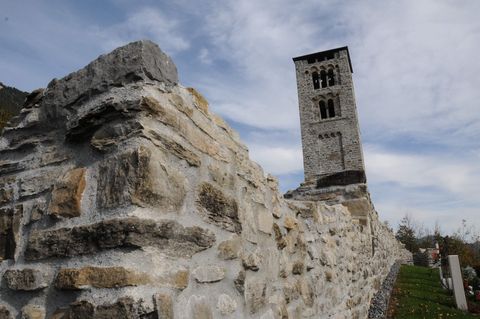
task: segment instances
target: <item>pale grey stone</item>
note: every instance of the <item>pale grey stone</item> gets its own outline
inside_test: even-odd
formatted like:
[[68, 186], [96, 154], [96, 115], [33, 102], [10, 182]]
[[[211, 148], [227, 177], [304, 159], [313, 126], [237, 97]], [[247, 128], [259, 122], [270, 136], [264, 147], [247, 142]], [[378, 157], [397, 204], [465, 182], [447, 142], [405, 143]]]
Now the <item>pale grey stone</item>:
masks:
[[61, 79], [51, 81], [46, 89], [44, 98], [42, 104], [63, 107], [67, 106], [74, 103], [79, 103], [95, 95], [108, 90], [113, 87], [122, 86], [132, 82], [150, 80], [162, 82], [168, 85], [176, 85], [178, 82], [178, 76], [175, 64], [155, 43], [147, 40], [140, 40], [118, 48], [107, 54], [102, 55], [82, 69], [68, 75]]
[[225, 268], [215, 265], [203, 265], [194, 269], [192, 273], [193, 277], [195, 278], [197, 282], [202, 283], [209, 283], [216, 282], [222, 280], [225, 276]]
[[218, 298], [217, 304], [217, 308], [221, 314], [226, 315], [233, 313], [237, 309], [237, 305], [236, 301], [226, 294], [221, 294]]

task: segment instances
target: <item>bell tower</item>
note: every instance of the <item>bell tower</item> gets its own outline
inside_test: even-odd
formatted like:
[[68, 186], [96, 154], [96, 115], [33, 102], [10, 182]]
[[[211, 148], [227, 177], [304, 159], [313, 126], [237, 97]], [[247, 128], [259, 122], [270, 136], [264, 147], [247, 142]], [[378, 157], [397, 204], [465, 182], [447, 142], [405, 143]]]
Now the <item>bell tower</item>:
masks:
[[352, 77], [352, 66], [347, 46], [293, 58], [296, 71], [303, 152], [305, 184], [315, 184], [316, 188], [327, 187], [337, 185], [346, 185], [366, 182], [364, 164]]

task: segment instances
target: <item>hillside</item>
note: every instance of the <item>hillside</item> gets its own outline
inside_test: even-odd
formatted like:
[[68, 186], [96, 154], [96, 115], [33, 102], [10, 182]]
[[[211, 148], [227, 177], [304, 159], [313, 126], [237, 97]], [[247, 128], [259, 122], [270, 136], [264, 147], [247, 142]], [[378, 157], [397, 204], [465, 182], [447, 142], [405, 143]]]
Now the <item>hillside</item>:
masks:
[[23, 103], [28, 93], [19, 90], [13, 87], [9, 87], [0, 82], [0, 129], [2, 129], [12, 116], [17, 115], [20, 111]]

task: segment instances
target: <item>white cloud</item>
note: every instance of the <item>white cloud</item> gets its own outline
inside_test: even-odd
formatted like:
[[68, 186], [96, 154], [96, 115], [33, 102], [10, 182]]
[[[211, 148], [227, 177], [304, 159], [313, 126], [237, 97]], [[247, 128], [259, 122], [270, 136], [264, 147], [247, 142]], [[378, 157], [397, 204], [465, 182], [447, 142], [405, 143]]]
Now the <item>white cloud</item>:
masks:
[[480, 65], [476, 59], [480, 48], [480, 2], [476, 0], [454, 1], [416, 0], [384, 1], [356, 1], [310, 0], [295, 2], [285, 0], [245, 1], [223, 0], [161, 2], [147, 6], [122, 0], [111, 2], [125, 17], [116, 16], [110, 24], [77, 14], [72, 4], [47, 5], [28, 0], [28, 6], [10, 2], [2, 8], [11, 19], [0, 27], [0, 74], [9, 78], [0, 80], [29, 90], [45, 84], [54, 76], [62, 76], [84, 65], [100, 54], [127, 42], [144, 38], [151, 38], [168, 54], [174, 55], [184, 82], [199, 88], [209, 98], [212, 109], [240, 127], [240, 133], [251, 150], [252, 158], [263, 164], [265, 171], [282, 175], [300, 172], [302, 164], [295, 73], [291, 57], [348, 44], [352, 58], [361, 129], [364, 141], [368, 144], [365, 151], [370, 188], [381, 217], [393, 220], [402, 212], [412, 212], [427, 222], [440, 218], [445, 223], [458, 225], [461, 218], [474, 219], [480, 202], [476, 198], [480, 178], [480, 77]]
[[92, 28], [92, 32], [97, 36], [103, 40], [103, 45], [105, 49], [111, 49], [123, 45], [128, 42], [146, 38], [154, 41], [165, 51], [169, 54], [171, 54], [188, 49], [190, 44], [186, 37], [183, 36], [179, 30], [180, 22], [174, 18], [165, 16], [159, 9], [152, 7], [141, 7], [129, 15], [125, 21], [106, 28], [102, 28], [96, 27]]
[[199, 53], [198, 57], [201, 62], [205, 64], [211, 64], [212, 62], [212, 58], [208, 49], [206, 48], [201, 48], [199, 52]]
[[286, 146], [284, 147], [274, 147], [266, 145], [249, 144], [250, 156], [253, 160], [261, 164], [265, 171], [274, 175], [279, 175], [297, 173], [303, 171], [302, 152], [301, 148], [294, 148]]
[[459, 196], [465, 199], [470, 199], [475, 197], [477, 192], [480, 187], [480, 168], [478, 164], [478, 160], [474, 158], [452, 158], [447, 154], [420, 155], [387, 151], [368, 145], [364, 148], [367, 173], [371, 180], [377, 183], [396, 183], [399, 187], [410, 188], [416, 188], [427, 187], [439, 189]]

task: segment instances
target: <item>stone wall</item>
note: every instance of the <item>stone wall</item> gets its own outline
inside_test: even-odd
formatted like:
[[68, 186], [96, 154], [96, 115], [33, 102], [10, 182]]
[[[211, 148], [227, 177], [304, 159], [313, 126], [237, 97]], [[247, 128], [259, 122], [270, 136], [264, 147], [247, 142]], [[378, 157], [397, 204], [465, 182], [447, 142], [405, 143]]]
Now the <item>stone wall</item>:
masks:
[[[0, 162], [0, 318], [195, 318], [366, 318], [370, 300], [402, 250], [391, 232], [380, 222], [371, 206], [353, 202], [338, 202], [285, 200], [279, 192], [277, 181], [248, 158], [248, 150], [224, 121], [210, 112], [206, 101], [196, 90], [179, 85], [174, 63], [152, 42], [141, 41], [127, 45], [97, 59], [83, 69], [50, 83], [46, 90], [37, 90], [29, 96], [21, 113], [5, 130], [1, 139]], [[351, 214], [366, 215], [368, 223], [360, 224]], [[368, 195], [360, 186], [359, 196]]]

